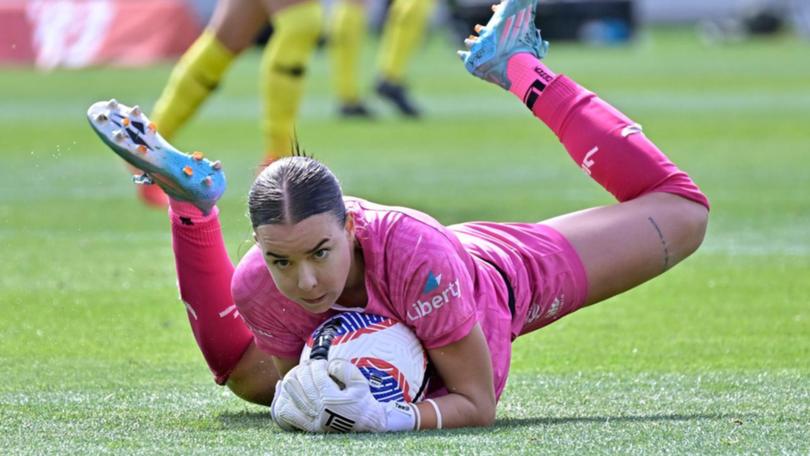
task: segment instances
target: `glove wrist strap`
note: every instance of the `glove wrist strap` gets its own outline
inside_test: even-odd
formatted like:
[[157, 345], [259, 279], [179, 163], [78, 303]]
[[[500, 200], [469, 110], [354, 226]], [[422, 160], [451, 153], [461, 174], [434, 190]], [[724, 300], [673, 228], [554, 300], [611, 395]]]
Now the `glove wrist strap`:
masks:
[[386, 431], [391, 432], [412, 431], [417, 429], [418, 417], [418, 409], [414, 406], [410, 404], [398, 402], [389, 402], [385, 404], [386, 424]]

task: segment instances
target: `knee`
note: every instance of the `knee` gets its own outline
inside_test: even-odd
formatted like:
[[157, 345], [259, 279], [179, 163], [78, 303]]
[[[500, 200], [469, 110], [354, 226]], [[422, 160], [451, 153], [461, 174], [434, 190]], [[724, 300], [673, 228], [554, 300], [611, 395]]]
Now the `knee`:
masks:
[[322, 8], [318, 2], [312, 2], [308, 1], [290, 6], [278, 12], [274, 17], [273, 25], [274, 31], [263, 54], [260, 70], [265, 77], [278, 76], [299, 79], [305, 76], [309, 59], [316, 45], [322, 29]]
[[274, 35], [270, 40], [277, 40], [284, 43], [287, 46], [300, 46], [301, 49], [310, 48], [315, 45], [322, 32], [323, 22], [323, 9], [318, 2], [308, 1], [292, 5], [278, 12], [275, 17], [273, 22], [274, 30]]
[[227, 4], [224, 11], [217, 11], [211, 19], [206, 28], [206, 29], [216, 37], [217, 41], [234, 55], [238, 55], [247, 49], [253, 46], [258, 35], [267, 24], [267, 17], [263, 10], [253, 11], [253, 15], [247, 12], [238, 12], [228, 11], [228, 8], [234, 8], [232, 4]]
[[678, 211], [678, 216], [681, 226], [683, 257], [689, 256], [698, 249], [704, 240], [708, 224], [709, 214], [709, 210], [704, 206], [700, 204], [683, 198]]
[[246, 34], [243, 30], [223, 29], [218, 30], [213, 30], [217, 40], [232, 54], [235, 56], [239, 55], [254, 44], [254, 40], [258, 33], [258, 29], [255, 34]]

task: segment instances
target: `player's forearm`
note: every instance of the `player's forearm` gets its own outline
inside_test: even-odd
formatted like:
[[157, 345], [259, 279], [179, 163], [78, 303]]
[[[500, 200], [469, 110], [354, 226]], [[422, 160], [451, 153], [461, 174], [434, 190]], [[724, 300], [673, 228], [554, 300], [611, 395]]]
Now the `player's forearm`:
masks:
[[496, 405], [494, 395], [490, 398], [481, 398], [477, 400], [473, 400], [463, 395], [452, 393], [439, 398], [423, 401], [415, 405], [419, 411], [420, 417], [419, 429], [424, 429], [474, 427], [486, 427], [494, 424]]
[[425, 416], [420, 428], [439, 428], [438, 416], [441, 416], [441, 428], [488, 426], [494, 421], [496, 402], [491, 357], [485, 336], [479, 323], [476, 323], [467, 335], [455, 342], [444, 346], [430, 349], [429, 354], [437, 373], [450, 393], [433, 401], [437, 407], [434, 408], [429, 400], [424, 401], [418, 405], [419, 413]]

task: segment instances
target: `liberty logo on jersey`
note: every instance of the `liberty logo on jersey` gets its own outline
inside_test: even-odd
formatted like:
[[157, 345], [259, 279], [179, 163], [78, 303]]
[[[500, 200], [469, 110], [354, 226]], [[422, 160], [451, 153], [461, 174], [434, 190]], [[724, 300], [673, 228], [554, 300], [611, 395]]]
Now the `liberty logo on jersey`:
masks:
[[[451, 298], [455, 297], [457, 298], [461, 296], [460, 283], [458, 278], [454, 281], [448, 283], [446, 287], [431, 297], [417, 300], [407, 312], [408, 320], [415, 321], [428, 315], [434, 311], [439, 309], [449, 302]], [[441, 284], [442, 274], [436, 275], [433, 272], [429, 272], [427, 280], [423, 288], [422, 296], [429, 295], [433, 293], [441, 288]]]
[[442, 274], [436, 275], [431, 271], [430, 271], [422, 292], [423, 296], [424, 295], [429, 293], [440, 287], [441, 282]]

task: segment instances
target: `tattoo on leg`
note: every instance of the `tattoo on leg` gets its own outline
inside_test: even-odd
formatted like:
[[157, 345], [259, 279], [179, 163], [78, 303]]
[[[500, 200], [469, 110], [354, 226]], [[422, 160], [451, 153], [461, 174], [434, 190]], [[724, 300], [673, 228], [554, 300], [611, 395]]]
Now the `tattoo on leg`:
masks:
[[670, 257], [667, 243], [660, 228], [652, 217], [648, 217], [648, 219], [655, 229], [658, 234], [663, 248], [664, 258], [664, 272], [669, 268]]

